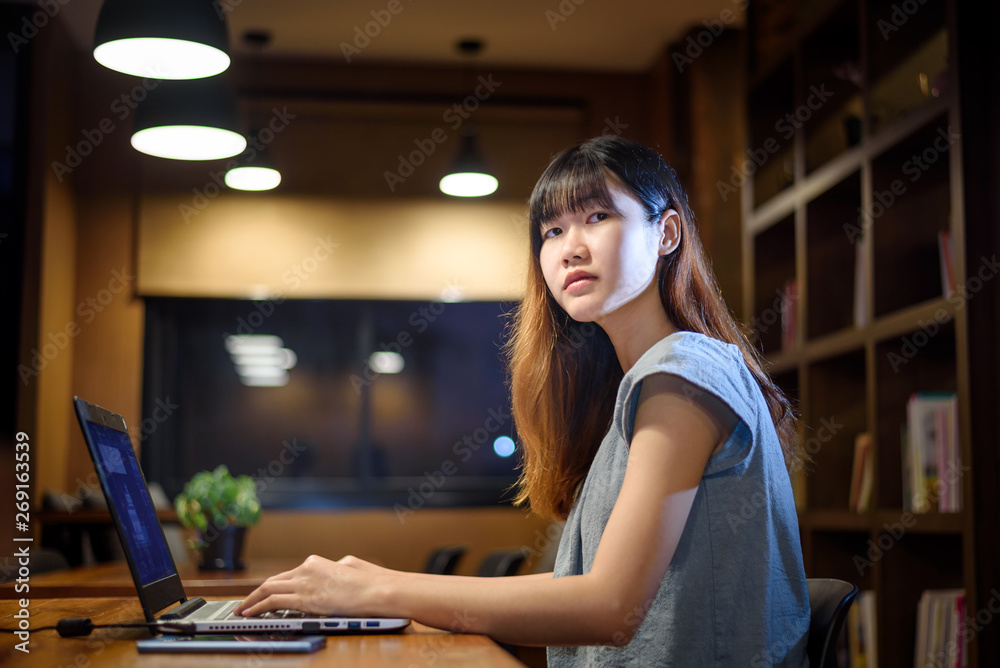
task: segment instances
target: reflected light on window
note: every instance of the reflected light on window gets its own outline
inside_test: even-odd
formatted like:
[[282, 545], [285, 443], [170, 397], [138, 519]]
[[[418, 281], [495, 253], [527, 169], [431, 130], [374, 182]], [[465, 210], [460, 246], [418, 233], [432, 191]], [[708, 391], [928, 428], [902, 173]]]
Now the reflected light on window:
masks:
[[404, 358], [398, 353], [393, 352], [379, 351], [371, 354], [369, 358], [369, 365], [372, 370], [381, 374], [396, 374], [401, 372], [404, 367]]
[[283, 341], [279, 336], [261, 335], [231, 335], [226, 338], [225, 345], [243, 385], [255, 387], [273, 387], [286, 385], [289, 381], [288, 370], [295, 367], [297, 363], [297, 356], [291, 349], [283, 347]]
[[506, 458], [510, 456], [515, 452], [516, 446], [514, 440], [507, 436], [501, 436], [494, 440], [493, 447], [494, 451], [498, 456]]

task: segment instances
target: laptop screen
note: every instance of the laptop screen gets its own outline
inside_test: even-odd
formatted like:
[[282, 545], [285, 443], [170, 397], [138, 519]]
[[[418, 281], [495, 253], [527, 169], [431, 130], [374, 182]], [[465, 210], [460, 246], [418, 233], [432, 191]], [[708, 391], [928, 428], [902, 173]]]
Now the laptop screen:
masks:
[[176, 573], [171, 557], [129, 439], [126, 433], [89, 421], [87, 425], [96, 448], [95, 464], [99, 474], [105, 481], [110, 496], [108, 500], [116, 509], [126, 542], [131, 553], [140, 582], [145, 586]]

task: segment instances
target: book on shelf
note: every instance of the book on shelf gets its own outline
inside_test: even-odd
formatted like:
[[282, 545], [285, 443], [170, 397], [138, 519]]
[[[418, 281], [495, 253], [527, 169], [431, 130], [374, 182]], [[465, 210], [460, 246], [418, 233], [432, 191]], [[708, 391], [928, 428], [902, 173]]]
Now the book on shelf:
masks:
[[950, 231], [939, 231], [938, 236], [939, 261], [941, 274], [942, 289], [942, 293], [945, 298], [950, 298], [956, 291], [955, 275], [950, 235]]
[[849, 505], [851, 511], [863, 514], [868, 512], [874, 481], [874, 440], [869, 432], [862, 432], [857, 435], [855, 439], [854, 457], [851, 482]]
[[961, 461], [959, 448], [958, 429], [957, 396], [953, 393], [939, 393], [921, 392], [912, 395], [907, 404], [907, 419], [901, 434], [903, 501], [904, 509], [917, 513], [924, 513], [933, 510], [940, 512], [957, 512], [961, 510]]
[[918, 604], [914, 656], [914, 668], [962, 668], [967, 665], [967, 654], [964, 642], [965, 594], [964, 589], [944, 589], [940, 590], [924, 590]]
[[853, 668], [877, 668], [877, 632], [875, 596], [875, 591], [866, 590], [861, 591], [849, 610], [847, 631], [849, 660], [847, 664]]
[[798, 297], [798, 291], [796, 279], [792, 278], [786, 281], [784, 287], [784, 298], [781, 305], [782, 351], [790, 351], [796, 348], [797, 327]]

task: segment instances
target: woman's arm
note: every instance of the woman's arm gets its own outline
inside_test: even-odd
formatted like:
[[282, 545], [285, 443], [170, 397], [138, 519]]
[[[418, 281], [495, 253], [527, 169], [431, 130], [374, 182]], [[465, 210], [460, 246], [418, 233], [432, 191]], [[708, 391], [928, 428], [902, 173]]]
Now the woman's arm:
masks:
[[[467, 576], [432, 574], [417, 572], [399, 571], [382, 567], [349, 554], [336, 562], [371, 573], [385, 575], [393, 575], [405, 577], [440, 581], [441, 578], [464, 580], [474, 580], [479, 578]], [[538, 579], [552, 579], [552, 572], [547, 572], [514, 577]]]
[[622, 488], [598, 548], [592, 569], [587, 574], [558, 578], [543, 575], [500, 578], [471, 578], [378, 572], [312, 557], [297, 568], [269, 579], [236, 609], [250, 616], [282, 607], [322, 613], [409, 617], [434, 627], [487, 634], [501, 641], [541, 645], [624, 644], [631, 638], [646, 614], [676, 549], [707, 461], [723, 437], [729, 416], [715, 414], [692, 388], [676, 377], [659, 374], [646, 379], [641, 387], [629, 459]]

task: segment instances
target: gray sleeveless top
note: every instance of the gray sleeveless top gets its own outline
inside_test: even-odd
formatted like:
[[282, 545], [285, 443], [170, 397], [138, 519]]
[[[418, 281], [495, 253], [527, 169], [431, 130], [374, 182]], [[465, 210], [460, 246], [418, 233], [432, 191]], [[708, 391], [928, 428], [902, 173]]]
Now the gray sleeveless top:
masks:
[[722, 448], [709, 459], [677, 550], [644, 621], [636, 614], [622, 621], [639, 626], [632, 640], [625, 646], [549, 647], [549, 667], [580, 666], [804, 666], [810, 611], [792, 492], [781, 449], [764, 397], [737, 347], [694, 332], [676, 332], [653, 345], [624, 376], [619, 388], [612, 427], [602, 442], [566, 522], [555, 562], [554, 578], [589, 572], [601, 537], [623, 483], [640, 386], [643, 378], [656, 373], [674, 374], [718, 397], [732, 409], [740, 422]]

